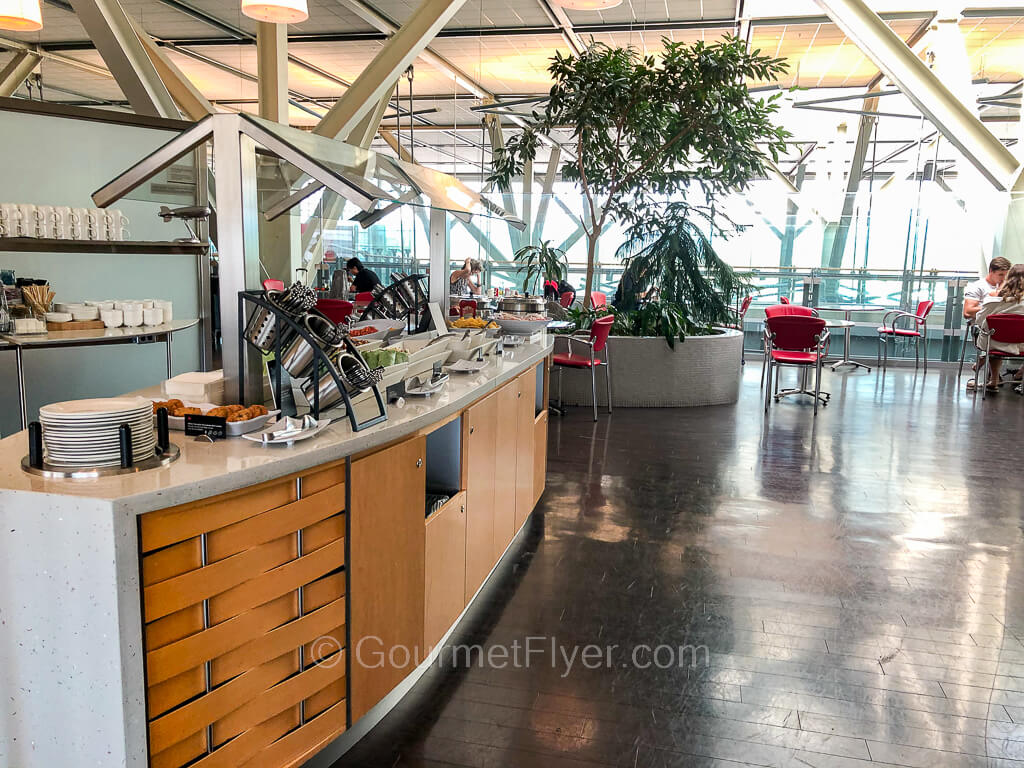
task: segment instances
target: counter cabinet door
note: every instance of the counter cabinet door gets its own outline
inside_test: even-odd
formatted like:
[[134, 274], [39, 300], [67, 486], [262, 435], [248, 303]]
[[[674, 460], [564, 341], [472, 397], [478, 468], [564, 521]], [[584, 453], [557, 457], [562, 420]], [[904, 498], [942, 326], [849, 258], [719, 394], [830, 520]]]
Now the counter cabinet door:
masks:
[[494, 529], [492, 567], [502, 555], [516, 532], [517, 482], [518, 414], [521, 398], [519, 379], [507, 383], [497, 391], [498, 403], [496, 452], [493, 474], [494, 482]]
[[516, 451], [515, 511], [515, 532], [521, 528], [532, 511], [534, 504], [534, 462], [535, 444], [534, 431], [536, 392], [536, 369], [532, 368], [514, 381], [517, 391], [516, 412], [517, 428]]
[[464, 465], [465, 469], [464, 486], [467, 495], [466, 506], [466, 550], [465, 593], [467, 600], [475, 594], [494, 564], [495, 467], [496, 463], [498, 404], [498, 393], [494, 392], [466, 410], [463, 425]]
[[425, 552], [424, 527], [425, 501], [425, 437], [415, 437], [353, 462], [351, 471], [350, 508], [350, 557], [351, 693], [353, 721], [362, 716], [416, 667], [423, 657]]
[[445, 505], [425, 521], [425, 610], [424, 651], [428, 654], [452, 625], [466, 606], [465, 581], [466, 551], [466, 493], [462, 492], [452, 497]]

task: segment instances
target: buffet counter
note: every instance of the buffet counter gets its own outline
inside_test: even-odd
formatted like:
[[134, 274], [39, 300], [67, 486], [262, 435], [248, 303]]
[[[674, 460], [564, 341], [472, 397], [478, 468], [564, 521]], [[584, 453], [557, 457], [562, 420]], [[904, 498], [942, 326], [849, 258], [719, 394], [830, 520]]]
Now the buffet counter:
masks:
[[[315, 438], [289, 446], [269, 446], [235, 438], [206, 444], [171, 433], [182, 457], [163, 469], [88, 480], [52, 480], [26, 474], [19, 465], [28, 448], [25, 432], [0, 440], [0, 523], [3, 527], [0, 576], [0, 686], [7, 701], [0, 762], [25, 768], [62, 764], [71, 753], [77, 766], [299, 766], [317, 754], [336, 756], [382, 715], [429, 664], [431, 652], [455, 624], [525, 522], [543, 491], [546, 456], [549, 339], [504, 352], [477, 375], [453, 374], [442, 394], [389, 406], [388, 421], [355, 434], [343, 418]], [[390, 661], [349, 652], [366, 639]]]

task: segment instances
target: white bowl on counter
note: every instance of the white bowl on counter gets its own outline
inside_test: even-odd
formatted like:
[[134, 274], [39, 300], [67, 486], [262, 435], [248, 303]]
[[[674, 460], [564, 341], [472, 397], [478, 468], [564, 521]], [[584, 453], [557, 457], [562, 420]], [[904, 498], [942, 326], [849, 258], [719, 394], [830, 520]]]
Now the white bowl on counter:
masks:
[[537, 320], [521, 320], [503, 319], [495, 317], [493, 319], [501, 328], [503, 332], [507, 334], [530, 335], [538, 331], [545, 330], [551, 319]]
[[100, 309], [95, 306], [82, 306], [84, 307], [73, 309], [71, 313], [74, 321], [90, 321], [99, 319], [100, 314]]
[[67, 312], [49, 312], [44, 315], [46, 321], [55, 323], [70, 322], [73, 318], [72, 314]]

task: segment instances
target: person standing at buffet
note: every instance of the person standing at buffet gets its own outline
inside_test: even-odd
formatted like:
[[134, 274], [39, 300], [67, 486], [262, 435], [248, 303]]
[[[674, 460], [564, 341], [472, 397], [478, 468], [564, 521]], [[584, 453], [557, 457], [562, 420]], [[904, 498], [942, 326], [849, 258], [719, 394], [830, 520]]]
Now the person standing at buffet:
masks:
[[481, 295], [481, 288], [478, 276], [482, 273], [482, 265], [478, 260], [467, 258], [462, 268], [452, 271], [450, 278], [450, 288], [452, 296]]
[[352, 279], [350, 287], [350, 291], [358, 293], [369, 292], [376, 286], [381, 284], [381, 281], [375, 272], [364, 267], [360, 259], [353, 257], [346, 262], [346, 270]]

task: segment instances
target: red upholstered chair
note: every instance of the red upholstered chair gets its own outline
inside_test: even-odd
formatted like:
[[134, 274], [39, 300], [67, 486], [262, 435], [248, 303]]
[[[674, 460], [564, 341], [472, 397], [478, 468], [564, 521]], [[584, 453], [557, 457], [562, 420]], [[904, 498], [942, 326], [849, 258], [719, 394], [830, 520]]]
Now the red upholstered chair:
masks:
[[360, 292], [356, 294], [355, 300], [355, 304], [359, 305], [360, 304], [364, 305], [369, 303], [373, 301], [374, 296], [372, 292]]
[[[884, 315], [882, 325], [877, 329], [879, 343], [878, 358], [882, 368], [887, 367], [888, 347], [888, 340], [913, 339], [915, 343], [915, 369], [919, 366], [922, 342], [924, 342], [924, 370], [927, 374], [927, 335], [926, 318], [934, 306], [934, 302], [929, 300], [919, 302], [916, 314], [898, 310], [889, 311]], [[912, 327], [897, 327], [897, 322], [910, 319], [913, 323]]]
[[460, 317], [466, 317], [469, 313], [473, 318], [477, 317], [477, 312], [478, 306], [476, 300], [465, 299], [460, 301], [458, 307], [458, 313]]
[[[771, 401], [793, 394], [809, 394], [814, 396], [814, 412], [817, 413], [819, 402], [828, 402], [829, 395], [821, 393], [821, 376], [822, 364], [827, 352], [829, 336], [824, 319], [802, 315], [782, 315], [766, 319], [767, 385], [765, 399], [765, 413], [769, 410]], [[778, 369], [783, 365], [797, 367], [806, 372], [810, 369], [815, 370], [815, 384], [813, 392], [802, 388], [778, 391]], [[773, 370], [775, 374], [775, 392], [772, 391]]]
[[607, 307], [607, 297], [605, 293], [599, 292], [591, 292], [591, 303], [593, 308]]
[[284, 281], [269, 278], [262, 281], [262, 284], [265, 290], [283, 291], [285, 287]]
[[[788, 300], [781, 304], [770, 306], [765, 309], [765, 315], [766, 319], [775, 317], [786, 316], [816, 316], [817, 313], [811, 308], [800, 305], [790, 304]], [[763, 343], [763, 348], [765, 351], [761, 379], [761, 386], [763, 387], [765, 381], [769, 358], [768, 351], [768, 332], [767, 325], [765, 325]]]
[[[580, 331], [570, 336], [556, 336], [555, 341], [566, 339], [568, 346], [567, 353], [553, 353], [553, 363], [559, 370], [558, 389], [558, 405], [560, 410], [562, 405], [562, 372], [564, 368], [589, 369], [591, 374], [594, 418], [597, 422], [598, 414], [596, 387], [596, 367], [604, 367], [606, 375], [606, 387], [608, 402], [608, 413], [612, 412], [612, 396], [610, 383], [608, 339], [614, 319], [614, 315], [606, 315], [595, 320], [589, 331]], [[573, 349], [574, 344], [584, 345], [589, 348], [589, 353], [576, 354]], [[603, 351], [604, 361], [596, 356]]]
[[976, 379], [983, 392], [983, 399], [986, 399], [987, 386], [981, 387], [981, 377], [985, 374], [987, 383], [987, 363], [990, 358], [1009, 359], [1024, 359], [1024, 354], [1015, 354], [991, 349], [991, 341], [1013, 344], [1024, 344], [1024, 315], [1003, 313], [989, 315], [983, 322], [986, 327], [980, 330], [979, 341], [982, 346], [982, 351], [985, 357], [985, 366], [979, 365]]
[[575, 299], [575, 293], [568, 291], [560, 294], [559, 301], [560, 305], [564, 308], [569, 308]]
[[[734, 316], [734, 321], [729, 325], [734, 329], [738, 330], [742, 333], [744, 330], [744, 324], [745, 316], [752, 302], [752, 296], [748, 295], [743, 300], [738, 308], [729, 308]], [[745, 364], [745, 354], [744, 347], [741, 345], [741, 364]]]
[[351, 302], [338, 299], [317, 299], [316, 308], [333, 322], [337, 324], [342, 324], [353, 314], [354, 306]]
[[781, 296], [780, 299], [780, 304], [789, 305], [790, 301], [788, 297], [786, 296]]

